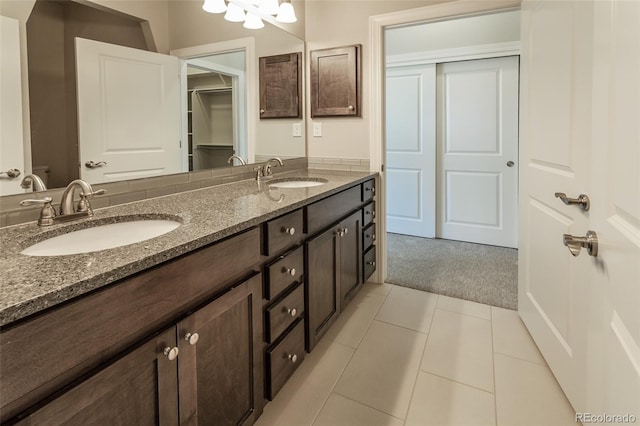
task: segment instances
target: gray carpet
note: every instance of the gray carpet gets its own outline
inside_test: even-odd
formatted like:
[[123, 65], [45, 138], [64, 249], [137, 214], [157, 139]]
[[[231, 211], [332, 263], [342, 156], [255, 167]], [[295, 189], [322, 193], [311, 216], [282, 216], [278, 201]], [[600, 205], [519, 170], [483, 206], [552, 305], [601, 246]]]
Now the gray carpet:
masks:
[[458, 298], [510, 309], [517, 309], [517, 249], [499, 247], [440, 239], [433, 239], [387, 233], [387, 255], [388, 273], [387, 282], [394, 284]]

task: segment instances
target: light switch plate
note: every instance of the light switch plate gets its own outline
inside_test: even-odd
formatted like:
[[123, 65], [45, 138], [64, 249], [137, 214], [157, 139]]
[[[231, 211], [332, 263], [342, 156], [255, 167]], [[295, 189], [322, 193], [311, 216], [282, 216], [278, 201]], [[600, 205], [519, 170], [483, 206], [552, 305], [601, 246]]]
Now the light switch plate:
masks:
[[302, 128], [301, 123], [293, 123], [292, 128], [292, 136], [295, 137], [301, 137], [302, 135]]
[[314, 122], [313, 125], [313, 136], [316, 137], [322, 137], [322, 124], [318, 122]]

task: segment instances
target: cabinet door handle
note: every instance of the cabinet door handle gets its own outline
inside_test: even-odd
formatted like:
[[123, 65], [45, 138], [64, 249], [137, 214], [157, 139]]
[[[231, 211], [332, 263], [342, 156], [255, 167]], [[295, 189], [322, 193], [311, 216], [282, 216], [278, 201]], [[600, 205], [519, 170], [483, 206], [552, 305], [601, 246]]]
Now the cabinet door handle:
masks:
[[347, 234], [348, 232], [348, 228], [344, 228], [343, 232], [343, 236]]
[[344, 235], [344, 230], [342, 228], [338, 228], [335, 232], [335, 236], [336, 235], [340, 237], [343, 237]]
[[295, 228], [293, 227], [282, 227], [282, 232], [283, 232], [292, 236], [295, 234]]
[[191, 345], [196, 345], [199, 340], [199, 334], [197, 333], [186, 333], [185, 336], [185, 340]]
[[295, 276], [296, 273], [296, 269], [294, 268], [289, 268], [283, 267], [283, 268], [282, 272], [291, 276]]
[[375, 194], [375, 187], [371, 187], [369, 188], [369, 187], [364, 189], [367, 191], [369, 191], [373, 194]]
[[298, 358], [296, 354], [288, 354], [288, 358], [291, 362], [291, 363], [295, 364], [296, 363]]
[[163, 356], [164, 355], [171, 361], [175, 360], [178, 357], [179, 351], [178, 347], [166, 347], [163, 352]]
[[376, 262], [374, 261], [370, 261], [366, 262], [367, 264], [368, 265], [374, 266], [375, 268]]
[[292, 317], [296, 317], [297, 313], [297, 312], [296, 308], [289, 308], [291, 309], [287, 309], [287, 313]]

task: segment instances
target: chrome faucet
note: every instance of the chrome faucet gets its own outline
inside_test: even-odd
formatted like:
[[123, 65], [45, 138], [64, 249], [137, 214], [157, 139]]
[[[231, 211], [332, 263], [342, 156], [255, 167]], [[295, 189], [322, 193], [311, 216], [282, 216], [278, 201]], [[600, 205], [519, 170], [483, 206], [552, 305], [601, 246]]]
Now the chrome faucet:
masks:
[[278, 157], [275, 157], [268, 160], [267, 161], [263, 167], [262, 172], [262, 176], [265, 177], [272, 176], [272, 167], [271, 162], [276, 162], [280, 167], [284, 166], [284, 164], [282, 160]]
[[22, 180], [20, 186], [25, 189], [32, 187], [33, 192], [41, 191], [45, 191], [47, 190], [46, 186], [42, 180], [38, 175], [32, 174], [27, 174]]
[[241, 165], [246, 165], [247, 163], [241, 156], [234, 154], [227, 160], [227, 162], [229, 165], [233, 165], [233, 160], [236, 159], [238, 160]]
[[[70, 221], [82, 217], [91, 217], [93, 214], [88, 198], [95, 195], [101, 195], [107, 192], [103, 189], [94, 192], [90, 184], [82, 180], [78, 179], [71, 182], [66, 188], [62, 196], [59, 215], [57, 215], [53, 206], [51, 197], [45, 197], [41, 199], [29, 199], [20, 201], [20, 206], [27, 206], [39, 204], [43, 205], [38, 222], [38, 226], [48, 226], [60, 222]], [[80, 199], [77, 207], [74, 211], [73, 202], [76, 187], [81, 188]]]

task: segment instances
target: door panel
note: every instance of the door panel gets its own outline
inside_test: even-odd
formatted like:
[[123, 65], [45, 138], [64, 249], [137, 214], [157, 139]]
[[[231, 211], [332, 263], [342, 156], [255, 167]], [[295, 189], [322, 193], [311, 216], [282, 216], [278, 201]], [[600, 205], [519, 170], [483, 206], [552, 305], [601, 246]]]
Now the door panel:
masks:
[[437, 146], [438, 214], [436, 236], [443, 238], [512, 247], [517, 246], [518, 124], [518, 57], [506, 57], [439, 64], [437, 68]]
[[19, 24], [17, 20], [0, 15], [0, 53], [1, 57], [0, 86], [1, 100], [0, 113], [0, 172], [6, 172], [11, 169], [19, 169], [22, 175], [10, 180], [5, 173], [0, 176], [0, 196], [25, 192], [19, 185], [25, 173], [23, 138], [22, 101], [22, 86], [21, 82]]
[[544, 2], [530, 1], [522, 5], [521, 106], [521, 180], [519, 266], [519, 313], [576, 411], [584, 411], [586, 407], [586, 324], [588, 319], [586, 311], [590, 260], [585, 254], [574, 259], [562, 242], [562, 234], [584, 235], [588, 227], [589, 214], [574, 206], [566, 206], [553, 194], [562, 191], [572, 198], [588, 190], [589, 131], [584, 124], [590, 122], [591, 80], [591, 18], [588, 2]]
[[[180, 105], [180, 67], [178, 58], [160, 54], [88, 40], [76, 38], [76, 50], [79, 141], [81, 178], [91, 183], [96, 183], [182, 172]], [[106, 166], [93, 169], [85, 167], [85, 161], [106, 162]]]
[[435, 237], [435, 64], [416, 67], [392, 68], [388, 70], [386, 82], [386, 114], [387, 168], [387, 230], [391, 232], [426, 237]]

